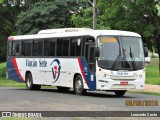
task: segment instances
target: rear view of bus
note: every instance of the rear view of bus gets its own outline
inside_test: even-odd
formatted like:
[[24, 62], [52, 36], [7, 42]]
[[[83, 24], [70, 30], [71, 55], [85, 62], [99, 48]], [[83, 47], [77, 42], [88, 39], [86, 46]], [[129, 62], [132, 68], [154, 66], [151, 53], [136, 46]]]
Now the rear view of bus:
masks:
[[123, 96], [128, 89], [142, 89], [144, 88], [145, 78], [145, 66], [144, 57], [145, 59], [144, 51], [147, 57], [147, 49], [144, 49], [141, 37], [137, 34], [133, 34], [132, 36], [128, 35], [119, 36], [117, 35], [113, 35], [109, 36], [107, 35], [99, 36], [98, 39], [98, 47], [99, 55], [97, 61], [96, 76], [97, 74], [97, 89], [102, 90], [113, 90], [117, 96]]

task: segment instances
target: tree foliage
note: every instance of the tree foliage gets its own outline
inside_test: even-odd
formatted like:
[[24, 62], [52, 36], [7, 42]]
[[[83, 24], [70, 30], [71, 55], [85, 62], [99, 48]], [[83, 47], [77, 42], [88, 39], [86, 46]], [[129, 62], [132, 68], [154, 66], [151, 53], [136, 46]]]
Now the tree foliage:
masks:
[[26, 11], [19, 14], [18, 17], [16, 24], [17, 32], [17, 34], [33, 34], [38, 32], [39, 30], [44, 29], [59, 28], [70, 27], [72, 26], [71, 15], [72, 12], [76, 12], [77, 9], [77, 7], [78, 9], [80, 2], [83, 7], [83, 0], [79, 0], [81, 1], [78, 3], [74, 0], [60, 0], [62, 1], [56, 0], [47, 0], [49, 1], [44, 1], [36, 2], [31, 8]]
[[91, 28], [92, 26], [92, 19], [93, 21], [92, 14], [92, 7], [88, 7], [88, 8], [80, 10], [80, 14], [75, 13], [72, 15], [72, 19], [73, 23], [75, 26], [76, 27], [84, 27]]
[[16, 20], [16, 17], [20, 12], [23, 8], [20, 4], [21, 4], [20, 0], [19, 1], [17, 0], [18, 1], [12, 0], [3, 0], [1, 4], [0, 2], [0, 62], [3, 61], [5, 61], [6, 57], [7, 43], [7, 39], [9, 35], [15, 35], [16, 33], [16, 29], [14, 25]]

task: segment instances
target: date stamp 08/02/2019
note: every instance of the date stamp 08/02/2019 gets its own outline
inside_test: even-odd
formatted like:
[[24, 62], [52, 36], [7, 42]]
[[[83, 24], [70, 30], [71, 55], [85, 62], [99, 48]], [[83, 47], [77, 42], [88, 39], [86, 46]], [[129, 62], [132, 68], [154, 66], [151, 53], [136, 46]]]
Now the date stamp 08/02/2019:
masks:
[[126, 100], [125, 103], [126, 106], [158, 106], [158, 100]]

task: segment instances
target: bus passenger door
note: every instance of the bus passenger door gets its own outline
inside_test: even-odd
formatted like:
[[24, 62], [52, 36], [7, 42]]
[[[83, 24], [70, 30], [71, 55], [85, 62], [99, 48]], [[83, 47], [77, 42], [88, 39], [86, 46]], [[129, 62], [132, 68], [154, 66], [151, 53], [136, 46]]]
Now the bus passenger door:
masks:
[[86, 43], [85, 48], [85, 57], [89, 67], [91, 71], [91, 72], [95, 72], [95, 44], [93, 43]]
[[86, 76], [87, 80], [87, 84], [89, 88], [89, 90], [96, 90], [96, 84], [95, 69], [95, 43], [91, 42], [93, 43], [89, 43], [88, 45], [88, 42], [85, 46], [85, 57], [90, 70], [91, 71], [85, 74], [87, 77]]

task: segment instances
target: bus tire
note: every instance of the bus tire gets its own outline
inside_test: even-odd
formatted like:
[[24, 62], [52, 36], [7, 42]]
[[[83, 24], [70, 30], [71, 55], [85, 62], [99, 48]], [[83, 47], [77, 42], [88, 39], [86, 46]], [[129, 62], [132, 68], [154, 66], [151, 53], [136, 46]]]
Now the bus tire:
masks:
[[84, 89], [83, 81], [81, 76], [79, 75], [77, 75], [77, 76], [74, 83], [74, 92], [78, 95], [82, 95], [86, 93], [86, 89]]
[[119, 91], [115, 91], [116, 96], [120, 97], [124, 95], [126, 92], [126, 90], [121, 90]]
[[28, 90], [39, 90], [41, 87], [41, 85], [37, 85], [33, 84], [33, 81], [31, 73], [28, 73], [26, 77], [26, 86]]
[[57, 86], [57, 89], [60, 91], [64, 91], [64, 92], [69, 90], [70, 88], [69, 87], [65, 87]]

